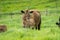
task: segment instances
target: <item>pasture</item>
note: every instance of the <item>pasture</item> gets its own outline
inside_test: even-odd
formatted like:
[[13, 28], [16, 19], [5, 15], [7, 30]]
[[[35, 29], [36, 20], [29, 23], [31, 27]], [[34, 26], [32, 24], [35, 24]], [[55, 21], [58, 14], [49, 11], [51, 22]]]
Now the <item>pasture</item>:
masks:
[[[22, 28], [22, 15], [13, 15], [12, 19], [11, 20], [11, 16], [7, 15], [8, 16], [5, 15], [0, 17], [0, 24], [6, 24], [8, 26], [8, 30], [6, 32], [2, 33], [0, 33], [0, 40], [60, 40], [60, 31], [59, 27], [54, 23], [57, 21], [58, 21], [58, 16], [59, 18], [60, 14], [50, 14], [46, 16], [45, 14], [42, 14], [42, 19], [41, 30], [37, 31], [39, 30], [26, 29]], [[54, 15], [54, 16], [53, 17], [53, 15]]]
[[[4, 24], [7, 25], [7, 27], [8, 28], [6, 32], [2, 32], [2, 33], [0, 33], [0, 40], [60, 40], [60, 28], [56, 25], [56, 23], [57, 22], [60, 15], [60, 12], [58, 12], [56, 13], [56, 11], [53, 11], [51, 13], [49, 13], [46, 15], [45, 12], [42, 11], [41, 14], [42, 15], [41, 18], [42, 18], [41, 30], [32, 30], [32, 29], [27, 29], [27, 28], [24, 28], [22, 27], [23, 24], [22, 24], [22, 14], [20, 13], [20, 14], [14, 14], [14, 15], [12, 15], [12, 18], [11, 15], [4, 15], [6, 12], [12, 12], [13, 11], [13, 13], [17, 12], [15, 10], [21, 10], [21, 9], [25, 9], [25, 7], [29, 6], [29, 4], [27, 4], [29, 2], [25, 1], [25, 4], [24, 1], [21, 0], [21, 2], [19, 2], [17, 0], [16, 1], [14, 0], [11, 2], [10, 0], [6, 0], [6, 1], [3, 0], [3, 1], [1, 1], [1, 3], [0, 3], [0, 8], [1, 8], [0, 13], [3, 14], [3, 15], [0, 15], [0, 24]], [[47, 3], [47, 0], [46, 0], [46, 3], [44, 4], [41, 3], [40, 7], [39, 5], [36, 6], [35, 4], [33, 4], [31, 5], [31, 9], [34, 9], [35, 8], [35, 9], [38, 9], [40, 11], [40, 8], [41, 8], [41, 10], [45, 9], [45, 6], [47, 6], [48, 4], [46, 4]], [[50, 6], [55, 3], [53, 2], [51, 4], [49, 3], [49, 6]], [[33, 0], [32, 2], [30, 1], [32, 3], [36, 2], [35, 0]], [[39, 0], [37, 1], [36, 5], [39, 2]], [[54, 7], [55, 5], [51, 6]], [[54, 9], [56, 10], [56, 8], [53, 8]], [[52, 8], [49, 8], [49, 9], [52, 9]], [[22, 4], [24, 4], [24, 6]], [[43, 1], [45, 1], [43, 0]], [[41, 6], [41, 5], [43, 5]], [[20, 11], [18, 13], [20, 12]], [[42, 2], [42, 1], [41, 1]], [[59, 1], [60, 2], [60, 1]], [[20, 4], [21, 4], [21, 5]], [[22, 6], [22, 7], [21, 7]], [[17, 8], [16, 7], [17, 7]], [[13, 8], [13, 9], [12, 9]], [[58, 8], [59, 9], [59, 8]]]

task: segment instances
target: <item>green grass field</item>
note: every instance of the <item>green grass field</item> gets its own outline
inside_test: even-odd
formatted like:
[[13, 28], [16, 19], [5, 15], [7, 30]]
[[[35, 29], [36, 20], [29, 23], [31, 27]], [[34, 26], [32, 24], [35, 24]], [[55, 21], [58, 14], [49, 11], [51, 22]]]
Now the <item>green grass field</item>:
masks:
[[[60, 12], [53, 11], [52, 10], [50, 14], [49, 12], [46, 16], [45, 12], [41, 12], [41, 17], [42, 15], [41, 19], [42, 17], [41, 30], [34, 30], [21, 27], [23, 26], [22, 21], [22, 14], [18, 14], [13, 15], [11, 19], [11, 15], [0, 15], [0, 24], [4, 24], [7, 25], [7, 31], [5, 32], [0, 33], [0, 40], [60, 40], [60, 29], [55, 23], [57, 22], [60, 15]], [[18, 13], [21, 11], [19, 10], [26, 9], [28, 7], [31, 9], [38, 9], [40, 11], [41, 10], [45, 10], [47, 8], [53, 10], [53, 9], [56, 10], [55, 5], [56, 7], [55, 2], [54, 0], [52, 1], [54, 2], [49, 2], [49, 0], [0, 0], [0, 14], [4, 14], [8, 12], [9, 13], [13, 12], [14, 14], [17, 10], [17, 14]], [[60, 8], [60, 4], [58, 4], [58, 11]], [[58, 0], [58, 3], [60, 3], [60, 0]], [[36, 3], [35, 4], [35, 2], [36, 2]], [[37, 6], [37, 4], [38, 4], [38, 5]]]

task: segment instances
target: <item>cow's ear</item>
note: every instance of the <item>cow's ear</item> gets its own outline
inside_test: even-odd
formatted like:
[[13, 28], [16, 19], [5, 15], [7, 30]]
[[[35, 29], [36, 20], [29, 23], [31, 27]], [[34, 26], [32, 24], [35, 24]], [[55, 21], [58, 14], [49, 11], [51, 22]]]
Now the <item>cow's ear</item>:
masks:
[[25, 13], [22, 9], [21, 12], [21, 13]]
[[30, 11], [30, 13], [33, 13], [33, 11]]

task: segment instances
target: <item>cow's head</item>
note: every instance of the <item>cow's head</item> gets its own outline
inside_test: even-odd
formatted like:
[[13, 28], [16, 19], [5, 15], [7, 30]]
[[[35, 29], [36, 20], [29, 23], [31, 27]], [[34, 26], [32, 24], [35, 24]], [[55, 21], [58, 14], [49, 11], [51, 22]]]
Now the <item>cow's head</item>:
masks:
[[7, 30], [7, 26], [5, 25], [0, 25], [0, 32], [5, 32]]
[[25, 18], [28, 19], [30, 19], [31, 13], [33, 13], [33, 11], [27, 10], [23, 11], [25, 10], [21, 10], [21, 13], [23, 13]]

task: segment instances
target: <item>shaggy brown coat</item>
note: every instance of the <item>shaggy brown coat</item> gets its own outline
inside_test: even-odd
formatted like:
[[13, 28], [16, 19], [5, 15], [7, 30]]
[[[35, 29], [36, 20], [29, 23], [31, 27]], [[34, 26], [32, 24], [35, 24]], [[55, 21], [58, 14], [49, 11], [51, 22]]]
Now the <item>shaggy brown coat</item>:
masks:
[[23, 24], [26, 29], [26, 27], [29, 28], [30, 27], [31, 28], [35, 28], [39, 30], [40, 30], [41, 20], [41, 15], [39, 11], [35, 10], [27, 10], [23, 11], [23, 10], [20, 12], [24, 13], [23, 16]]

